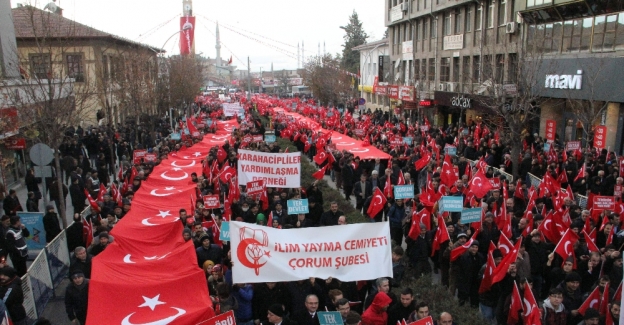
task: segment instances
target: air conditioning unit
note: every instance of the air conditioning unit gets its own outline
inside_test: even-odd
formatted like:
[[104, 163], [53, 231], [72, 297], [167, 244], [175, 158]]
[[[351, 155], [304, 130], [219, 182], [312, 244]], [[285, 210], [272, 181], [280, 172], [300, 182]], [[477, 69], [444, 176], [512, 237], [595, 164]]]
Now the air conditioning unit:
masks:
[[456, 88], [458, 88], [456, 83], [448, 83], [447, 86], [447, 91], [452, 92], [459, 90]]
[[446, 88], [447, 84], [445, 83], [440, 83], [438, 86], [438, 90], [441, 91], [446, 91]]
[[509, 34], [515, 34], [517, 27], [517, 23], [515, 22], [508, 22], [506, 25], [506, 33]]
[[408, 2], [405, 2], [401, 4], [401, 10], [405, 12], [409, 11], [408, 10]]

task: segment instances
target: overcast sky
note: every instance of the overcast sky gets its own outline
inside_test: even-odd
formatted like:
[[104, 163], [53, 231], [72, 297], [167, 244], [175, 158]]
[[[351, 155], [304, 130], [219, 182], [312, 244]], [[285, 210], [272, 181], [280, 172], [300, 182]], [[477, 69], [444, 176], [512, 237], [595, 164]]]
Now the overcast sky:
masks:
[[[251, 71], [270, 70], [272, 62], [275, 69], [294, 69], [297, 65], [297, 43], [304, 42], [306, 56], [317, 55], [319, 41], [322, 53], [324, 41], [326, 52], [334, 54], [342, 51], [344, 31], [338, 27], [348, 24], [348, 19], [353, 10], [357, 12], [369, 37], [368, 42], [380, 39], [385, 31], [384, 16], [384, 0], [220, 0], [194, 0], [193, 13], [196, 18], [195, 43], [196, 52], [212, 58], [216, 57], [215, 40], [215, 21], [220, 21], [221, 57], [227, 60], [233, 54], [233, 64], [242, 69], [246, 64], [247, 56], [251, 57]], [[161, 47], [167, 39], [179, 29], [179, 23], [182, 12], [182, 0], [57, 0], [57, 4], [64, 9], [64, 16], [100, 30], [157, 47]], [[179, 37], [175, 35], [164, 47], [168, 54], [179, 54]], [[13, 8], [19, 3], [31, 3], [42, 9], [49, 0], [11, 0]]]

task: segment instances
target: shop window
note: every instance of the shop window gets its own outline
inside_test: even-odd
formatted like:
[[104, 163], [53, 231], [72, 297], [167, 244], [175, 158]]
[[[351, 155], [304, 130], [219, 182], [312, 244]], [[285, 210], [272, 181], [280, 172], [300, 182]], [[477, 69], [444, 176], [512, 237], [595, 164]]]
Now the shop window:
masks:
[[606, 18], [605, 31], [604, 35], [603, 50], [606, 51], [613, 51], [614, 49], [616, 34], [618, 15], [616, 14], [614, 15], [608, 15]]
[[592, 44], [592, 52], [601, 52], [603, 45], [606, 21], [606, 16], [599, 16], [594, 18], [594, 30]]
[[603, 14], [611, 13], [620, 11], [624, 9], [624, 3], [620, 0], [586, 0], [586, 1], [593, 12], [598, 15]]
[[443, 58], [441, 59], [440, 70], [440, 82], [448, 82], [450, 79], [450, 58]]
[[593, 22], [593, 18], [589, 17], [590, 18], [584, 18], [582, 22], [582, 30], [580, 50], [581, 52], [585, 52], [589, 51], [590, 45], [592, 28]]
[[552, 23], [549, 23], [542, 25], [544, 28], [543, 41], [542, 52], [545, 53], [549, 53], [552, 51], [553, 25]]

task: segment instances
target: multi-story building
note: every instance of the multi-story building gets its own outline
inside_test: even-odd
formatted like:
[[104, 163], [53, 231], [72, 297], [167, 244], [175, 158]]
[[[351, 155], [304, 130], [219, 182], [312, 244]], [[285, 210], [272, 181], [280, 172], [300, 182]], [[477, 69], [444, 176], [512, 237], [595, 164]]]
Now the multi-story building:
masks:
[[[624, 60], [621, 53], [624, 49], [624, 1], [572, 0], [385, 0], [385, 23], [388, 28], [390, 54], [385, 66], [390, 66], [388, 86], [376, 89], [378, 94], [386, 93], [392, 106], [407, 109], [418, 107], [419, 114], [428, 116], [433, 125], [446, 125], [460, 121], [470, 123], [492, 112], [492, 105], [487, 105], [489, 97], [504, 96], [513, 99], [515, 92], [523, 85], [539, 98], [534, 110], [539, 119], [532, 120], [527, 126], [527, 131], [545, 136], [547, 123], [551, 128], [554, 122], [556, 133], [561, 141], [581, 141], [583, 146], [590, 145], [595, 131], [599, 129], [602, 146], [624, 154], [624, 87], [620, 86], [618, 76], [624, 73]], [[415, 86], [414, 102], [399, 99], [397, 88]]]
[[388, 88], [384, 88], [387, 83], [384, 77], [390, 71], [389, 68], [384, 69], [384, 62], [389, 62], [389, 50], [388, 38], [384, 39], [367, 43], [353, 48], [353, 50], [360, 51], [360, 76], [358, 88], [360, 92], [360, 98], [364, 98], [365, 101], [364, 108], [372, 110], [380, 109], [385, 110], [389, 109], [390, 99], [384, 94], [379, 93]]
[[544, 134], [547, 120], [551, 125], [554, 121], [557, 133], [562, 141], [584, 141], [593, 137], [595, 133], [600, 133], [599, 138], [583, 145], [592, 145], [614, 151], [620, 155], [624, 153], [624, 90], [620, 77], [624, 74], [624, 1], [573, 0], [517, 0], [518, 10], [524, 22], [525, 47], [529, 50], [544, 54], [537, 78], [538, 91], [546, 100], [541, 103], [541, 117], [540, 134]]
[[515, 0], [386, 0], [385, 11], [385, 21], [388, 31], [390, 54], [391, 79], [387, 91], [390, 97], [396, 97], [398, 86], [415, 86], [415, 96], [413, 101], [397, 100], [395, 104], [406, 109], [419, 108], [418, 112], [427, 116], [433, 125], [446, 125], [460, 120], [469, 122], [479, 119], [491, 109], [477, 100], [468, 101], [472, 105], [468, 107], [456, 105], [459, 101], [452, 99], [456, 97], [488, 96], [485, 85], [513, 83], [517, 66], [517, 43], [520, 38], [514, 12]]

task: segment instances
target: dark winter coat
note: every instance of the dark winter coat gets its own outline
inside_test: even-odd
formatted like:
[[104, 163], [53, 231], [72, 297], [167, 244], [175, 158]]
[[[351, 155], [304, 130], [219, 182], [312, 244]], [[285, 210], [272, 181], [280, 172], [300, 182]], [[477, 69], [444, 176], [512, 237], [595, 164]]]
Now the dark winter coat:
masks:
[[68, 285], [65, 294], [65, 306], [67, 315], [70, 320], [78, 319], [82, 325], [86, 323], [88, 302], [89, 280], [84, 278], [84, 283], [79, 287], [72, 283]]
[[46, 243], [50, 243], [61, 231], [61, 228], [59, 224], [59, 219], [57, 213], [53, 212], [47, 212], [43, 218], [43, 223], [44, 229], [46, 233]]
[[12, 320], [15, 322], [20, 321], [26, 318], [26, 312], [23, 306], [24, 297], [22, 289], [22, 283], [19, 277], [16, 276], [6, 284], [0, 286], [0, 299], [3, 299], [6, 307]]

